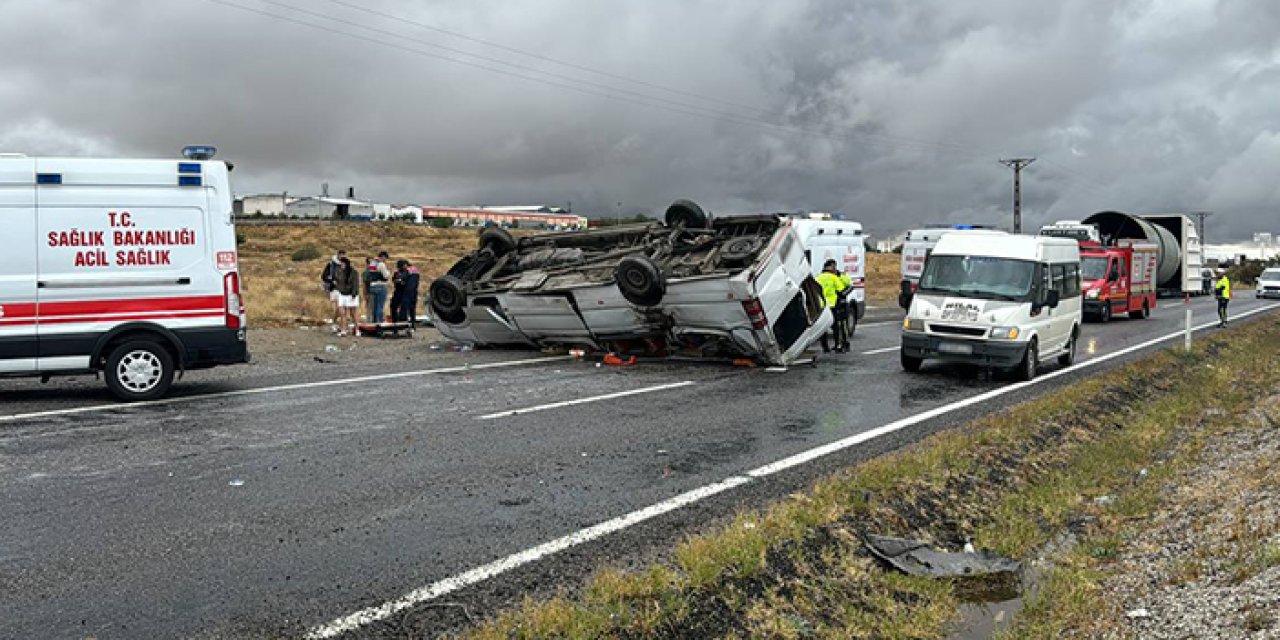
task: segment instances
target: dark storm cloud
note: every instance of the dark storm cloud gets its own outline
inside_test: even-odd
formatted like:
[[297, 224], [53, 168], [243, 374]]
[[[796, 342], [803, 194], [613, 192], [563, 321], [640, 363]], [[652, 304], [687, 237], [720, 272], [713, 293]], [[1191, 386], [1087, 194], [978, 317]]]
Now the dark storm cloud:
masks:
[[[1024, 173], [1024, 205], [1029, 225], [1110, 208], [1140, 211], [1213, 209], [1216, 238], [1280, 229], [1280, 111], [1280, 5], [1266, 0], [1067, 0], [1058, 3], [865, 0], [587, 2], [377, 2], [367, 6], [400, 19], [372, 15], [330, 0], [225, 0], [362, 37], [355, 39], [204, 0], [0, 0], [0, 148], [36, 154], [170, 155], [185, 142], [213, 141], [236, 163], [239, 190], [311, 192], [323, 181], [383, 200], [421, 202], [573, 202], [576, 210], [593, 213], [658, 209], [675, 197], [694, 197], [716, 211], [839, 209], [884, 234], [926, 221], [1008, 222], [1010, 173], [995, 161], [1001, 156], [1034, 155], [1040, 159]], [[471, 42], [409, 24], [416, 21], [651, 84], [629, 82]], [[456, 57], [506, 74], [450, 62], [432, 56]], [[480, 54], [485, 61], [437, 46]]]

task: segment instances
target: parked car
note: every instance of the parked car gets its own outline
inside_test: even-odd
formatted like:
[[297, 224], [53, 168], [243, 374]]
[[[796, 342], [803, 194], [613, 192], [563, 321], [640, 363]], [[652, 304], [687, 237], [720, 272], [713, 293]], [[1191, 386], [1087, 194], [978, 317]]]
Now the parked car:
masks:
[[604, 350], [642, 344], [656, 351], [692, 350], [707, 356], [748, 356], [769, 364], [794, 364], [833, 322], [826, 308], [820, 286], [812, 276], [802, 241], [788, 217], [771, 214], [709, 218], [696, 203], [680, 199], [667, 208], [665, 222], [516, 237], [494, 227], [481, 233], [479, 249], [464, 257], [430, 287], [431, 308], [438, 327], [446, 336], [486, 344], [582, 345]]
[[1280, 267], [1265, 269], [1259, 276], [1257, 280], [1255, 292], [1256, 298], [1268, 298], [1275, 297], [1280, 298]]

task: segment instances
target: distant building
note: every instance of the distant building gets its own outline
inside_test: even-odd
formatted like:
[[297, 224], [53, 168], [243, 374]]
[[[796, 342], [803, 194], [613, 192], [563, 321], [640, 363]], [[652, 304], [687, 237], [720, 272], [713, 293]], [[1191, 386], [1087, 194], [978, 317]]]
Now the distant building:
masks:
[[285, 216], [287, 203], [291, 200], [284, 192], [279, 194], [265, 194], [247, 195], [236, 198], [233, 204], [234, 214], [238, 216], [252, 216], [256, 215], [271, 216]]
[[1253, 234], [1253, 242], [1260, 245], [1269, 246], [1274, 244], [1274, 237], [1272, 233], [1261, 232]]
[[288, 217], [301, 218], [330, 218], [364, 220], [371, 220], [373, 216], [374, 203], [347, 198], [323, 196], [298, 198], [287, 203], [285, 213]]
[[422, 206], [422, 219], [428, 223], [436, 219], [450, 219], [452, 226], [468, 226], [477, 227], [494, 225], [511, 228], [527, 228], [564, 230], [587, 228], [587, 219], [559, 208], [538, 205], [509, 207], [493, 206], [469, 206], [460, 207], [438, 206]]
[[421, 224], [424, 222], [423, 210], [422, 206], [412, 205], [387, 205], [384, 211], [380, 205], [375, 205], [374, 212], [374, 219], [379, 220], [398, 220]]

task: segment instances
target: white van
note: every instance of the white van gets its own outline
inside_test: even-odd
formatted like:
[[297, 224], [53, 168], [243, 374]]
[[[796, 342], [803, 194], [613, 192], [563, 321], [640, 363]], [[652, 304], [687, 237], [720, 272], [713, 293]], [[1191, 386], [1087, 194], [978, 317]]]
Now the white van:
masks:
[[850, 334], [855, 329], [857, 322], [865, 315], [866, 259], [866, 247], [862, 224], [853, 221], [794, 218], [792, 224], [802, 239], [811, 268], [811, 274], [817, 277], [827, 259], [836, 260], [841, 272], [849, 276], [852, 281], [853, 290], [847, 299], [852, 308]]
[[0, 376], [42, 376], [101, 372], [110, 391], [123, 400], [145, 400], [165, 395], [178, 371], [248, 361], [228, 165], [212, 159], [211, 147], [188, 147], [186, 160], [138, 160], [28, 157], [11, 154], [0, 155], [0, 214], [8, 241], [0, 257]]
[[901, 364], [908, 372], [917, 372], [926, 358], [1012, 368], [1020, 379], [1033, 379], [1041, 361], [1056, 356], [1062, 366], [1073, 364], [1082, 320], [1082, 304], [1078, 242], [1073, 239], [1009, 234], [1002, 231], [952, 231], [939, 239], [923, 269], [917, 290], [910, 296], [902, 335]]

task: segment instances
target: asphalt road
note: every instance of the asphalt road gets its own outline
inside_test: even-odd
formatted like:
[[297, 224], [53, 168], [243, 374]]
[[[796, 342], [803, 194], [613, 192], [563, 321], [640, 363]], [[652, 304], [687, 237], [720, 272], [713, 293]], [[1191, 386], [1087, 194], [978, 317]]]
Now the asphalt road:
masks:
[[[185, 382], [176, 401], [134, 406], [111, 405], [93, 385], [43, 388], [27, 383], [5, 383], [0, 399], [0, 638], [274, 637], [292, 635], [522, 550], [800, 452], [1009, 384], [956, 367], [930, 365], [919, 375], [904, 374], [897, 363], [897, 324], [859, 327], [852, 353], [782, 373], [721, 366], [660, 363], [617, 369], [526, 353], [478, 352], [455, 358], [471, 364], [425, 373], [406, 368], [346, 372], [366, 379], [347, 382], [322, 370], [274, 371], [239, 380], [227, 369]], [[1085, 325], [1080, 354], [1084, 361], [1181, 328], [1183, 304], [1164, 300], [1150, 320]], [[681, 527], [658, 520], [649, 533], [674, 542]], [[1213, 300], [1196, 299], [1197, 323], [1211, 320]], [[1235, 314], [1263, 306], [1250, 297], [1232, 302]], [[737, 501], [729, 489], [718, 511], [730, 514]], [[580, 567], [592, 566], [591, 553], [579, 553]], [[364, 632], [391, 633], [375, 624]]]

